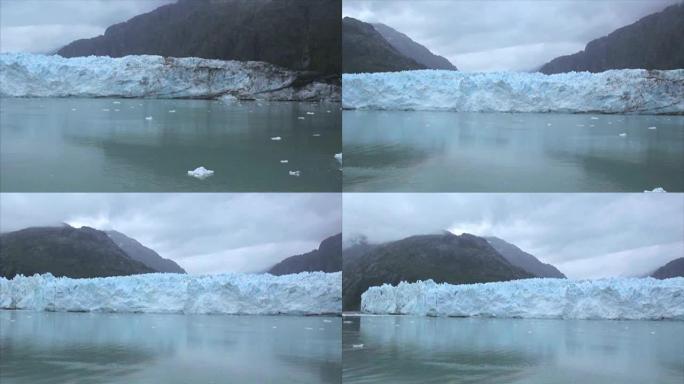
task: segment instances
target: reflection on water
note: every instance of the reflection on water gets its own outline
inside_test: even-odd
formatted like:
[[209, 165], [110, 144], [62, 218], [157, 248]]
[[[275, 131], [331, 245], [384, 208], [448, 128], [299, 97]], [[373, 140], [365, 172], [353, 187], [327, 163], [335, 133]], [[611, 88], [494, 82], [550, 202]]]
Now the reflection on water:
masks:
[[662, 187], [669, 191], [684, 191], [684, 116], [468, 113], [384, 111], [344, 111], [343, 116], [344, 172], [344, 190], [349, 191], [526, 192], [637, 191]]
[[415, 317], [407, 316], [365, 316], [361, 317], [345, 317], [343, 327], [343, 383], [350, 383], [541, 383], [642, 383], [681, 384], [684, 379], [684, 322], [499, 319], [476, 319]]
[[[253, 102], [231, 104], [205, 100], [102, 99], [32, 99], [6, 98], [1, 100], [0, 135], [2, 191], [221, 191], [340, 191], [342, 178], [339, 164], [333, 156], [341, 151], [340, 105], [323, 103]], [[185, 173], [200, 166], [214, 170], [214, 176], [204, 180], [196, 180]], [[289, 176], [289, 170], [300, 170], [300, 177]], [[282, 137], [278, 142], [270, 139], [275, 136]]]
[[134, 314], [58, 313], [18, 311], [0, 311], [0, 380], [3, 384], [18, 383], [57, 383], [80, 382], [115, 383], [289, 383], [339, 383], [341, 366], [340, 337], [341, 318], [330, 317], [174, 315]]

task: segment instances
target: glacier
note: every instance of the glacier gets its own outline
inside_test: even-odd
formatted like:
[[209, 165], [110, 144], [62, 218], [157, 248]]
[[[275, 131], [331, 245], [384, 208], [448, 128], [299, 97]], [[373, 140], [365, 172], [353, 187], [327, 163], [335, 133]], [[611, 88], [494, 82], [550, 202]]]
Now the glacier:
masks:
[[99, 278], [74, 279], [63, 277], [55, 277], [50, 274], [27, 276], [16, 276], [12, 279], [0, 278], [0, 308], [43, 311], [161, 313], [256, 315], [311, 315], [340, 314], [342, 297], [341, 286], [341, 273], [304, 272], [297, 274], [275, 276], [268, 274], [244, 274], [236, 273], [196, 276], [182, 274], [160, 273]]
[[570, 319], [684, 320], [684, 277], [663, 280], [648, 278], [614, 278], [594, 280], [575, 280], [544, 278], [464, 285], [438, 284], [431, 280], [412, 283], [403, 282], [395, 286], [387, 285], [371, 287], [362, 294], [361, 311], [370, 314], [392, 314], [434, 316], [510, 318]]
[[472, 73], [438, 70], [423, 70], [383, 73], [344, 74], [342, 84], [342, 105], [346, 109], [407, 110], [423, 110], [469, 112], [546, 112], [569, 113], [644, 114], [684, 114], [684, 70], [612, 70], [600, 73], [576, 72], [548, 75], [537, 73], [510, 72]]
[[174, 58], [150, 55], [135, 55], [116, 58], [97, 56], [66, 58], [56, 55], [46, 55], [22, 53], [1, 53], [0, 58], [0, 97], [110, 97], [133, 98], [200, 98], [228, 100], [311, 101], [339, 101], [339, 85], [317, 82], [299, 85], [303, 73], [289, 70], [263, 62], [245, 61], [227, 61], [196, 58]]

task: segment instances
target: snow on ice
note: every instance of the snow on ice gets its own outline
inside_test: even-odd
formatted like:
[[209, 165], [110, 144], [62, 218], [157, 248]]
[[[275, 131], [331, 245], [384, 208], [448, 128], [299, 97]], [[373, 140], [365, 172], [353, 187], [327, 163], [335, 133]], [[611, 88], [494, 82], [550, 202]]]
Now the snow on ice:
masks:
[[341, 313], [341, 273], [304, 272], [276, 277], [269, 274], [228, 274], [197, 276], [182, 274], [165, 274], [161, 273], [114, 277], [81, 279], [57, 278], [49, 274], [29, 276], [17, 276], [12, 279], [0, 278], [0, 308], [46, 311], [111, 312], [221, 314], [261, 314], [266, 315], [285, 314], [312, 315]]
[[372, 287], [362, 294], [361, 312], [376, 314], [395, 314], [466, 317], [587, 319], [639, 319], [652, 320], [667, 319], [684, 320], [684, 277], [664, 280], [649, 278], [615, 278], [595, 280], [531, 279], [492, 283], [460, 285], [438, 284], [431, 280], [412, 283], [401, 283], [397, 286], [385, 285]]
[[627, 70], [612, 70], [600, 73], [574, 72], [550, 75], [518, 72], [472, 73], [453, 71], [427, 70], [364, 74], [343, 74], [343, 107], [348, 109], [411, 110], [437, 110], [467, 112], [536, 112], [605, 113], [672, 114], [684, 114], [684, 70], [652, 71], [631, 69]]
[[197, 58], [170, 58], [148, 55], [136, 55], [119, 58], [97, 56], [66, 58], [56, 55], [45, 55], [22, 53], [2, 53], [0, 57], [0, 96], [9, 97], [98, 97], [153, 98], [217, 98], [222, 100], [241, 99], [306, 101], [311, 100], [339, 100], [339, 86], [316, 82], [300, 87], [293, 86], [299, 73], [263, 62], [222, 61]]
[[200, 179], [204, 179], [209, 177], [213, 175], [214, 174], [214, 170], [209, 170], [202, 166], [199, 167], [191, 171], [187, 171], [188, 176], [191, 176]]

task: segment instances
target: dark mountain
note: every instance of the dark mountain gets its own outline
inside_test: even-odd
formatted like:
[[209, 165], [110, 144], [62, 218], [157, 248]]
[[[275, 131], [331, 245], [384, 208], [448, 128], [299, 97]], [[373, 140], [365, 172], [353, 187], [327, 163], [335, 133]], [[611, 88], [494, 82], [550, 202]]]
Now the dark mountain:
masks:
[[51, 273], [55, 276], [63, 276], [75, 278], [101, 277], [151, 273], [156, 272], [142, 263], [131, 258], [108, 237], [107, 233], [88, 227], [84, 227], [77, 229], [67, 225], [60, 227], [33, 227], [0, 235], [0, 276], [11, 278], [18, 274], [31, 275], [38, 273]]
[[149, 54], [174, 57], [198, 57], [210, 59], [263, 61], [295, 70], [312, 71], [328, 75], [340, 74], [340, 28], [341, 8], [338, 0], [180, 0], [176, 3], [162, 6], [151, 12], [137, 16], [125, 22], [110, 26], [103, 35], [94, 38], [77, 40], [58, 50], [58, 54], [65, 57], [96, 55], [106, 55], [114, 57], [137, 54]]
[[370, 24], [346, 16], [342, 21], [342, 69], [344, 73], [390, 72], [395, 71], [425, 69], [425, 66], [402, 54], [383, 38], [381, 34]]
[[552, 265], [543, 263], [532, 255], [522, 250], [516, 246], [501, 239], [496, 237], [485, 237], [492, 247], [510, 263], [520, 268], [537, 277], [556, 278], [565, 278], [567, 277]]
[[348, 249], [345, 249], [343, 269], [343, 310], [358, 310], [360, 305], [360, 297], [369, 287], [387, 283], [395, 285], [402, 281], [413, 282], [420, 280], [432, 279], [439, 283], [463, 284], [510, 280], [535, 277], [533, 275], [511, 264], [503, 257], [483, 238], [468, 234], [458, 236], [450, 233], [414, 236], [396, 241], [368, 247], [364, 253], [359, 252], [351, 257], [346, 256]]
[[158, 272], [171, 273], [179, 273], [183, 274], [187, 272], [173, 261], [162, 257], [152, 249], [146, 247], [136, 240], [125, 235], [117, 231], [106, 231], [106, 233], [114, 242], [120, 248], [131, 258], [144, 264], [148, 267]]
[[659, 268], [650, 276], [658, 279], [665, 279], [675, 277], [684, 277], [684, 257], [682, 257], [671, 261]]
[[411, 39], [410, 37], [382, 23], [373, 23], [372, 25], [390, 45], [403, 55], [410, 58], [429, 69], [458, 70], [448, 59], [441, 56], [433, 54], [430, 50]]
[[585, 50], [571, 55], [559, 57], [542, 66], [540, 72], [547, 74], [559, 73], [573, 71], [582, 71], [599, 72], [611, 69], [626, 69], [630, 68], [647, 69], [659, 69], [663, 70], [684, 68], [684, 50], [681, 45], [684, 40], [684, 4], [673, 5], [658, 13], [649, 15], [630, 25], [621, 28], [604, 37], [591, 41], [586, 45]]
[[342, 270], [342, 233], [330, 237], [322, 241], [318, 249], [304, 254], [292, 256], [285, 259], [271, 268], [268, 272], [273, 275], [283, 275], [309, 271], [337, 272]]

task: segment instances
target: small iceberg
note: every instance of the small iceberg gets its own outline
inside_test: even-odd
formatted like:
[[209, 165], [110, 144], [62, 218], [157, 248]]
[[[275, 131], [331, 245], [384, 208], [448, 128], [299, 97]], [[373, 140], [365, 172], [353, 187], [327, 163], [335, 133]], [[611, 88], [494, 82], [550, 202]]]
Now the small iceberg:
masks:
[[650, 126], [646, 129], [651, 130], [655, 130], [658, 129], [654, 126]]
[[176, 113], [176, 110], [172, 110], [174, 109], [170, 110], [169, 109], [168, 113]]
[[111, 110], [107, 108], [103, 108], [102, 111], [107, 112], [109, 112]]
[[289, 175], [292, 176], [294, 176], [299, 177], [300, 175], [300, 171], [298, 170], [294, 171], [289, 171]]
[[664, 193], [668, 192], [661, 187], [657, 187], [652, 190], [645, 190], [644, 193]]
[[356, 349], [360, 349], [364, 347], [364, 344], [352, 344], [352, 348]]
[[338, 153], [334, 155], [334, 157], [341, 165], [342, 163], [342, 153]]
[[305, 120], [305, 117], [301, 116], [299, 116], [298, 119], [301, 120]]
[[148, 116], [144, 118], [146, 119], [144, 120], [146, 120], [150, 121], [153, 120], [152, 116]]
[[597, 120], [600, 118], [593, 116], [589, 118], [592, 120]]
[[306, 112], [307, 115], [315, 115], [315, 113], [313, 112]]
[[213, 175], [214, 171], [213, 170], [209, 170], [201, 166], [191, 171], [187, 171], [188, 176], [191, 176], [200, 179], [204, 179]]
[[315, 137], [319, 137], [322, 135], [319, 133], [315, 133], [311, 136]]
[[121, 102], [119, 101], [113, 101], [112, 104], [121, 104]]
[[275, 136], [277, 137], [271, 137], [271, 140], [274, 141], [280, 141], [281, 139], [281, 137], [279, 136]]
[[624, 133], [620, 133], [619, 136], [622, 137], [626, 137], [627, 135], [627, 134], [623, 132]]
[[282, 164], [286, 164], [290, 161], [286, 160], [280, 160], [280, 163]]

